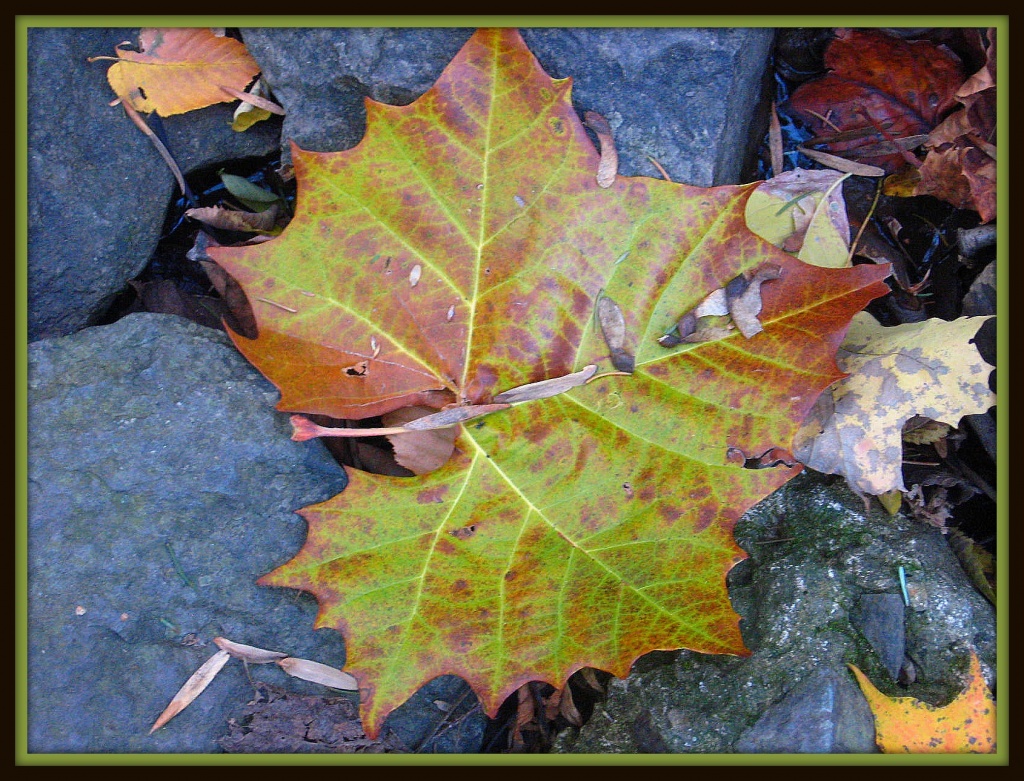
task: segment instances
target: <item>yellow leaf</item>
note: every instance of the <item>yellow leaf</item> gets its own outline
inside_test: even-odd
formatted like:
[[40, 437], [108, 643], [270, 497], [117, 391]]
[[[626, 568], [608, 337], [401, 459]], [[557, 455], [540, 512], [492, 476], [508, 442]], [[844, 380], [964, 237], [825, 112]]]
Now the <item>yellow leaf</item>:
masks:
[[936, 319], [884, 328], [869, 314], [863, 311], [855, 316], [837, 357], [840, 369], [851, 375], [833, 385], [832, 393], [823, 395], [795, 439], [793, 454], [805, 465], [820, 472], [844, 475], [852, 488], [862, 494], [880, 495], [895, 490], [906, 491], [902, 478], [902, 431], [904, 423], [916, 415], [956, 426], [964, 415], [984, 413], [997, 402], [987, 383], [992, 367], [983, 360], [972, 341], [987, 317], [963, 317], [951, 322]]
[[848, 256], [850, 232], [842, 191], [842, 181], [849, 176], [835, 171], [797, 169], [785, 172], [761, 184], [747, 202], [745, 215], [748, 227], [766, 240], [785, 250], [796, 254], [799, 259], [813, 265], [840, 269], [850, 265]]
[[946, 707], [937, 707], [911, 697], [891, 698], [880, 692], [856, 666], [848, 665], [856, 677], [874, 715], [876, 728], [876, 742], [882, 753], [994, 753], [996, 746], [996, 714], [994, 698], [985, 683], [978, 658], [972, 649], [970, 671], [971, 679], [966, 689]]
[[139, 52], [117, 48], [118, 60], [107, 71], [108, 80], [115, 93], [139, 112], [156, 112], [163, 117], [178, 114], [219, 103], [233, 101], [236, 97], [220, 88], [226, 86], [242, 91], [261, 69], [240, 41], [226, 37], [219, 37], [207, 28], [146, 28], [140, 32]]

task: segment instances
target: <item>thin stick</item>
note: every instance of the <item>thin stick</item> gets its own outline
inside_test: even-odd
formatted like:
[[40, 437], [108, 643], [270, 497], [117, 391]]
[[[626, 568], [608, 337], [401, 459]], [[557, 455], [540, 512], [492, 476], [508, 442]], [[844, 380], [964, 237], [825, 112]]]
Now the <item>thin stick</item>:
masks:
[[284, 116], [286, 112], [282, 107], [271, 101], [254, 94], [245, 92], [223, 85], [217, 85], [219, 89], [239, 100], [277, 115]]
[[648, 158], [660, 173], [666, 181], [671, 182], [673, 181], [671, 179], [665, 170], [661, 165], [656, 159], [649, 155], [648, 154]]
[[187, 199], [190, 195], [180, 169], [169, 151], [133, 107], [126, 100], [122, 99], [121, 104], [126, 113], [133, 122], [151, 141], [174, 175], [183, 194]]
[[847, 266], [852, 266], [852, 260], [857, 245], [861, 238], [866, 226], [871, 218], [878, 202], [883, 185], [882, 180], [878, 180], [876, 187], [876, 192], [871, 206], [861, 225], [855, 238], [850, 247], [847, 260]]

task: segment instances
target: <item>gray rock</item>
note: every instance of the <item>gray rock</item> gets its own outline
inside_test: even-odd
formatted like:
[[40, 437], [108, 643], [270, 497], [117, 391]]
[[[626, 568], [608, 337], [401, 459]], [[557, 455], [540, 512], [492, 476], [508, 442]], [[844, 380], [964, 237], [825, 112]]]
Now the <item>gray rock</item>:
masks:
[[[28, 219], [28, 329], [30, 341], [72, 333], [91, 323], [106, 310], [116, 294], [145, 267], [160, 236], [167, 207], [176, 190], [174, 177], [150, 141], [135, 127], [120, 108], [107, 105], [114, 96], [105, 77], [109, 61], [87, 62], [88, 56], [113, 56], [116, 43], [138, 40], [138, 29], [33, 28], [28, 29]], [[244, 134], [229, 129], [231, 106], [224, 105], [165, 119], [169, 145], [185, 174], [199, 167], [242, 157], [269, 155], [279, 147], [280, 121], [260, 124]]]
[[[751, 127], [773, 36], [769, 29], [615, 28], [526, 28], [522, 36], [548, 74], [556, 78], [573, 77], [573, 103], [579, 111], [594, 110], [607, 117], [615, 134], [622, 175], [660, 176], [647, 158], [650, 154], [662, 164], [674, 180], [702, 186], [737, 182], [750, 141]], [[387, 103], [407, 105], [427, 90], [473, 32], [468, 29], [319, 28], [315, 29], [245, 29], [242, 34], [287, 113], [283, 134], [305, 150], [334, 151], [353, 147], [365, 133], [364, 97]]]
[[580, 114], [592, 109], [606, 117], [612, 128], [620, 161], [619, 171], [623, 176], [661, 176], [647, 157], [654, 157], [675, 181], [700, 186], [736, 184], [752, 142], [760, 140], [751, 132], [773, 39], [773, 29], [729, 28], [530, 28], [523, 31], [524, 39], [549, 75], [556, 78], [573, 77], [573, 102]]
[[[688, 651], [650, 654], [638, 660], [628, 678], [611, 682], [608, 698], [581, 731], [562, 734], [556, 750], [575, 753], [627, 753], [657, 750], [681, 753], [728, 753], [745, 750], [786, 752], [794, 750], [865, 751], [863, 732], [853, 721], [837, 720], [830, 736], [826, 729], [801, 749], [781, 716], [748, 733], [776, 704], [795, 698], [779, 712], [784, 717], [794, 702], [802, 707], [826, 707], [829, 689], [812, 676], [851, 680], [845, 664], [854, 663], [888, 696], [908, 696], [943, 705], [960, 693], [970, 647], [978, 650], [990, 686], [994, 680], [995, 616], [993, 608], [971, 585], [939, 531], [898, 515], [892, 518], [878, 506], [866, 512], [863, 502], [838, 481], [810, 474], [802, 475], [749, 511], [735, 529], [738, 542], [752, 556], [730, 573], [729, 589], [751, 657], [708, 656]], [[863, 594], [899, 593], [898, 566], [905, 567], [911, 604], [906, 617], [906, 650], [917, 666], [918, 680], [905, 690], [896, 686], [873, 648], [849, 620]], [[855, 713], [856, 708], [835, 687], [832, 714]]]
[[897, 594], [863, 594], [851, 616], [851, 623], [863, 634], [877, 654], [893, 680], [897, 680], [904, 660], [905, 638], [904, 602], [902, 596]]
[[[294, 510], [337, 494], [345, 485], [345, 474], [321, 446], [291, 442], [287, 416], [272, 409], [278, 394], [237, 352], [223, 334], [168, 315], [140, 314], [68, 337], [36, 342], [29, 346], [29, 750], [33, 752], [202, 752], [215, 750], [229, 712], [253, 696], [241, 663], [231, 662], [196, 702], [150, 738], [147, 729], [185, 680], [218, 649], [211, 642], [215, 635], [336, 665], [344, 663], [343, 642], [334, 630], [311, 631], [317, 608], [313, 597], [290, 590], [257, 587], [254, 580], [292, 557], [305, 539], [305, 524]], [[272, 665], [251, 667], [252, 676], [280, 684], [289, 679]]]
[[734, 748], [739, 753], [876, 753], [874, 722], [871, 710], [855, 683], [848, 675], [829, 669], [819, 669], [806, 676], [779, 702], [768, 708], [755, 725], [741, 734]]
[[[468, 29], [428, 28], [243, 28], [242, 34], [250, 51], [259, 63], [276, 99], [287, 110], [282, 136], [308, 151], [337, 151], [355, 146], [365, 133], [364, 96], [389, 104], [407, 105], [429, 88], [473, 32]], [[285, 144], [284, 159], [290, 161], [290, 151]]]
[[990, 262], [974, 280], [964, 297], [962, 312], [964, 316], [980, 316], [995, 315], [997, 310], [996, 276], [997, 266], [996, 262]]
[[[255, 579], [289, 560], [305, 541], [306, 525], [294, 510], [339, 494], [347, 482], [344, 473], [319, 442], [293, 443], [287, 415], [273, 410], [279, 394], [236, 350], [223, 334], [169, 315], [138, 314], [61, 339], [37, 341], [29, 346], [29, 752], [212, 752], [254, 691], [240, 662], [232, 661], [194, 703], [151, 737], [147, 730], [184, 681], [217, 650], [211, 640], [217, 636], [342, 667], [345, 659], [342, 636], [331, 629], [313, 630], [317, 602], [309, 595], [289, 589], [257, 587]], [[411, 750], [430, 752], [478, 751], [486, 721], [472, 692], [462, 680], [448, 675], [431, 682], [394, 713], [383, 728]], [[339, 693], [287, 676], [273, 664], [250, 667], [248, 675], [301, 694]], [[450, 714], [440, 711], [434, 700], [451, 703]]]

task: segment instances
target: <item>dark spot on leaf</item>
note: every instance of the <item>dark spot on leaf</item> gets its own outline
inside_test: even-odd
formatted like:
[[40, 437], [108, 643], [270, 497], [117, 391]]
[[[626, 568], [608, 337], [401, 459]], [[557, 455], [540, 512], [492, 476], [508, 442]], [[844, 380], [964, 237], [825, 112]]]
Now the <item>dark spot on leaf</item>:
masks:
[[630, 482], [626, 482], [622, 484], [626, 499], [629, 500], [633, 499], [635, 494]]
[[416, 499], [419, 504], [442, 503], [443, 497], [447, 494], [448, 490], [447, 486], [439, 486], [434, 488], [421, 491], [418, 493]]
[[453, 587], [454, 591], [463, 591], [468, 588], [468, 584], [466, 580], [462, 579], [459, 579], [454, 582]]
[[517, 572], [515, 570], [511, 570], [505, 574], [504, 578], [506, 581], [510, 581], [514, 580], [517, 576]]
[[368, 369], [368, 361], [361, 361], [353, 365], [345, 368], [344, 371], [347, 376], [360, 377], [366, 376]]
[[715, 517], [715, 511], [709, 506], [705, 505], [700, 508], [698, 516], [694, 523], [694, 532], [700, 532], [707, 528], [713, 521]]
[[449, 541], [445, 539], [438, 540], [436, 547], [437, 551], [442, 554], [453, 554], [457, 552], [457, 548]]
[[681, 510], [677, 507], [661, 504], [658, 509], [661, 516], [670, 523], [677, 521], [683, 514]]
[[457, 538], [461, 540], [465, 540], [471, 538], [476, 533], [477, 527], [474, 523], [463, 528], [452, 530], [450, 533]]

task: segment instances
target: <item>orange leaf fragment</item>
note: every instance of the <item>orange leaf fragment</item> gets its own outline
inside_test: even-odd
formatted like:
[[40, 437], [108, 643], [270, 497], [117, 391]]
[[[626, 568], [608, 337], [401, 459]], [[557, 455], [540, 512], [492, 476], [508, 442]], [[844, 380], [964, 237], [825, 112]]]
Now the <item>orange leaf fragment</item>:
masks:
[[936, 707], [911, 697], [891, 698], [880, 692], [856, 666], [848, 665], [855, 675], [875, 717], [877, 745], [883, 753], [995, 753], [996, 715], [994, 698], [985, 683], [977, 656], [972, 649], [970, 673], [971, 678], [967, 688], [946, 707]]
[[260, 68], [242, 43], [232, 38], [217, 36], [208, 28], [147, 28], [140, 31], [139, 52], [116, 48], [118, 59], [108, 70], [107, 77], [112, 88], [122, 101], [127, 102], [137, 111], [169, 116], [237, 99], [225, 87], [241, 91], [259, 73]]

